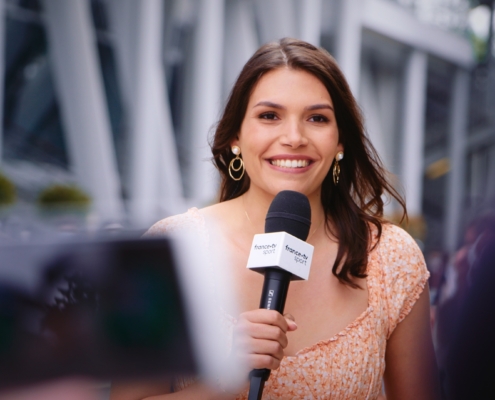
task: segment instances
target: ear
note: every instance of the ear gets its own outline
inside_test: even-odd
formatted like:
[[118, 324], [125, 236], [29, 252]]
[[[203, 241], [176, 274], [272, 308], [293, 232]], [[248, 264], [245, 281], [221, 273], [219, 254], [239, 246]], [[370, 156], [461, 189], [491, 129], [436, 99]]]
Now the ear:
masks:
[[337, 146], [337, 153], [341, 151], [342, 152], [344, 153], [344, 157], [345, 155], [344, 147], [342, 143], [339, 143]]

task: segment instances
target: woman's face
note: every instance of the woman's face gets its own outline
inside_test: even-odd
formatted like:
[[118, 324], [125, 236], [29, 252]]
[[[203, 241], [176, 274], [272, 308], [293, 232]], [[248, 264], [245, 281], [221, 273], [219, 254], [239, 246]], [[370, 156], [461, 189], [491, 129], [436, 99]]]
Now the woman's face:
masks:
[[260, 190], [273, 196], [282, 190], [293, 190], [303, 193], [308, 197], [319, 196], [322, 183], [329, 170], [338, 151], [343, 151], [343, 147], [339, 142], [339, 135], [332, 100], [326, 88], [316, 77], [305, 71], [281, 68], [266, 73], [258, 82], [251, 95], [238, 137], [232, 144], [240, 146], [246, 170], [251, 180], [250, 190]]

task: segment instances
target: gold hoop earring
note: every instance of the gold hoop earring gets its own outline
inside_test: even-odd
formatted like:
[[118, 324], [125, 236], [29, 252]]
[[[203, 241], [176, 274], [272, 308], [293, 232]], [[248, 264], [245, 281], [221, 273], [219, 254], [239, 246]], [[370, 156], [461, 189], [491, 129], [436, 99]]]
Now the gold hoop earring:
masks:
[[[243, 161], [241, 157], [240, 156], [241, 151], [239, 147], [237, 146], [232, 146], [232, 152], [236, 157], [232, 159], [229, 165], [228, 169], [230, 177], [235, 181], [237, 181], [241, 180], [244, 174], [245, 170]], [[234, 176], [233, 172], [237, 174], [241, 171], [239, 176], [237, 177]], [[236, 166], [236, 162], [238, 163], [237, 168]]]
[[343, 156], [343, 152], [338, 152], [335, 158], [335, 160], [333, 170], [333, 179], [334, 185], [337, 185], [339, 181], [340, 173], [340, 168], [339, 161], [343, 159], [344, 155]]

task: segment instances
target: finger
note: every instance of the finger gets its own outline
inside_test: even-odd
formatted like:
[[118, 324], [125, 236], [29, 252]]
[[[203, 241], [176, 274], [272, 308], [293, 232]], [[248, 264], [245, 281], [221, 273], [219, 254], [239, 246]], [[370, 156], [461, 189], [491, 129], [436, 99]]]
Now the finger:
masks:
[[[243, 333], [236, 335], [234, 344], [239, 348], [244, 349], [244, 351], [249, 351], [259, 353], [266, 353], [267, 351], [276, 352], [283, 349], [287, 347], [288, 343], [287, 337], [282, 332], [282, 335], [278, 336], [274, 339], [271, 337], [266, 337], [267, 335], [252, 333], [243, 332]], [[272, 347], [268, 349], [262, 347], [260, 351], [256, 349], [257, 343], [263, 343], [268, 342], [272, 343]]]
[[297, 325], [295, 321], [295, 319], [292, 314], [288, 313], [287, 312], [284, 316], [286, 320], [288, 328], [288, 331], [293, 331], [297, 329]]
[[238, 343], [238, 348], [237, 346], [236, 351], [244, 354], [250, 354], [267, 355], [274, 358], [278, 360], [282, 360], [284, 356], [283, 349], [279, 342], [268, 340], [262, 340], [249, 338], [245, 338], [241, 343]]
[[264, 340], [269, 340], [278, 342], [283, 348], [287, 347], [288, 341], [286, 334], [283, 330], [276, 326], [264, 324], [257, 324], [248, 322], [244, 322], [236, 325], [234, 332], [236, 340], [242, 340], [242, 338], [250, 338]]
[[290, 313], [285, 313], [284, 316], [285, 318], [290, 320], [295, 321], [295, 320], [294, 316]]
[[285, 333], [288, 328], [286, 319], [277, 311], [273, 310], [259, 309], [246, 312], [241, 314], [239, 320], [244, 319], [254, 323], [259, 323], [277, 326], [281, 328]]

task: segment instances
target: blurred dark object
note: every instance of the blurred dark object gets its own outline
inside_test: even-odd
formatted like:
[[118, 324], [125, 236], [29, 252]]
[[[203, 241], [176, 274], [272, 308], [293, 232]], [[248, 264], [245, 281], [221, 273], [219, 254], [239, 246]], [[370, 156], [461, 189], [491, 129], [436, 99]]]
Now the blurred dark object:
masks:
[[441, 289], [445, 282], [446, 276], [446, 270], [448, 263], [448, 253], [440, 249], [435, 249], [437, 250], [432, 250], [425, 254], [425, 258], [428, 269], [431, 275], [429, 281], [431, 304], [436, 306], [438, 302], [438, 299]]
[[16, 250], [0, 249], [0, 388], [19, 386], [61, 377], [82, 376], [105, 380], [130, 377], [134, 378], [196, 373], [197, 369], [193, 356], [189, 330], [186, 321], [183, 300], [176, 273], [176, 265], [170, 243], [167, 239], [148, 239], [144, 240], [121, 240], [75, 244], [56, 251], [50, 260], [38, 268], [40, 278], [34, 279], [32, 274], [18, 274], [20, 266], [16, 261], [22, 252], [36, 252], [35, 246], [21, 246]]
[[473, 263], [469, 265], [469, 253], [465, 257], [468, 270], [464, 277], [465, 283], [462, 289], [463, 295], [458, 297], [457, 302], [456, 313], [451, 315], [451, 335], [445, 356], [443, 368], [445, 396], [447, 400], [468, 399], [495, 399], [495, 386], [492, 381], [495, 374], [495, 343], [493, 339], [495, 335], [495, 291], [493, 287], [495, 280], [495, 225], [490, 218], [485, 218], [482, 224], [482, 231], [470, 248], [471, 257], [475, 257]]
[[472, 277], [476, 270], [476, 266], [483, 251], [495, 237], [495, 217], [491, 214], [476, 218], [467, 226], [462, 244], [453, 256], [445, 269], [443, 282], [439, 287], [435, 298], [436, 302], [434, 337], [436, 345], [436, 352], [440, 371], [444, 371], [447, 364], [446, 358], [451, 350], [454, 337], [457, 327], [461, 310], [472, 285]]

